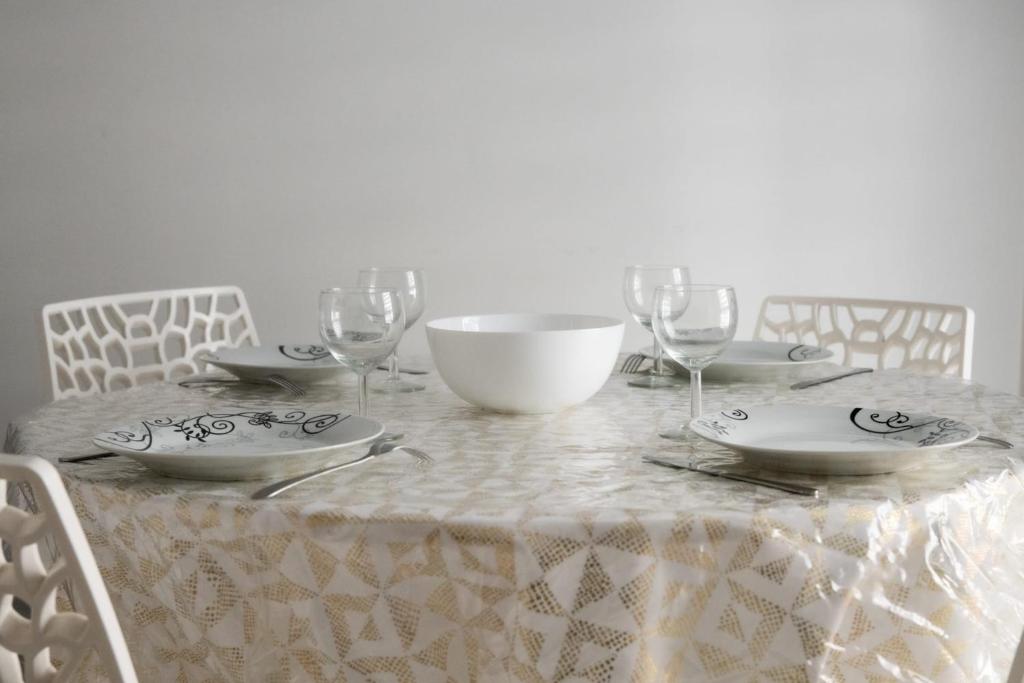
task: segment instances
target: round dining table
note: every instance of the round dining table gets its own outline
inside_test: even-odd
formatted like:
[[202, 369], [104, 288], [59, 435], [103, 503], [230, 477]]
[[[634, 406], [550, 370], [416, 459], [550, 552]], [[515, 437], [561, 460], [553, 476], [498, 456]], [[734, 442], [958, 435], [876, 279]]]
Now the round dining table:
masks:
[[[462, 402], [431, 372], [418, 393], [371, 396], [370, 414], [436, 461], [427, 467], [398, 451], [296, 487], [271, 500], [250, 499], [267, 481], [213, 482], [166, 478], [123, 456], [58, 465], [113, 600], [141, 681], [467, 682], [476, 681], [1004, 681], [1024, 624], [1024, 451], [975, 444], [935, 453], [914, 469], [878, 476], [832, 477], [771, 473], [699, 438], [677, 443], [657, 437], [688, 415], [688, 386], [656, 390], [628, 387], [625, 375], [613, 374], [600, 392], [584, 404], [553, 414], [514, 415], [486, 412]], [[276, 387], [243, 384], [189, 389], [168, 382], [51, 403], [11, 423], [5, 450], [49, 459], [92, 452], [92, 435], [110, 427], [157, 417], [190, 415], [229, 405], [274, 410], [352, 410], [356, 402], [351, 375], [296, 397]], [[969, 422], [985, 434], [1024, 444], [1024, 399], [968, 381], [887, 369], [797, 391], [785, 372], [751, 381], [705, 382], [705, 411], [772, 404], [857, 406], [945, 416]], [[656, 466], [641, 459], [649, 454], [816, 486], [817, 498]], [[342, 461], [364, 455], [364, 446], [339, 453]], [[816, 369], [823, 376], [839, 368], [827, 364]]]

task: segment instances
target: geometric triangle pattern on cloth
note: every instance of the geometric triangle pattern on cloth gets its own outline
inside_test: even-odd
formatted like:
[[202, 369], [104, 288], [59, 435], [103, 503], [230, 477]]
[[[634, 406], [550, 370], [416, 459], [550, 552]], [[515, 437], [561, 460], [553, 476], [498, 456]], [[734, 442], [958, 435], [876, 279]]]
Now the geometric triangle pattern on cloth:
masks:
[[[165, 480], [120, 457], [62, 471], [125, 632], [141, 680], [376, 682], [561, 681], [998, 681], [1006, 675], [1024, 618], [1024, 489], [1019, 461], [984, 448], [958, 449], [917, 470], [876, 477], [816, 480], [824, 495], [815, 500], [643, 464], [644, 450], [689, 457], [689, 449], [656, 437], [681, 416], [674, 394], [629, 389], [618, 377], [582, 406], [552, 415], [508, 416], [485, 413], [459, 402], [430, 374], [425, 391], [378, 402], [381, 418], [437, 460], [428, 470], [391, 456], [305, 484], [273, 502], [247, 499], [260, 484]], [[836, 383], [833, 400], [858, 405], [915, 400], [933, 414], [954, 414], [986, 431], [1024, 442], [1024, 400], [968, 384], [887, 371], [873, 374], [872, 384]], [[217, 396], [161, 384], [105, 395], [101, 403], [60, 401], [15, 424], [7, 448], [69, 454], [110, 421], [110, 412], [159, 413], [171, 404], [183, 410], [213, 406]], [[751, 405], [773, 401], [775, 385], [707, 385], [708, 405]], [[303, 399], [277, 395], [281, 405], [337, 405], [334, 387], [311, 387]], [[718, 449], [697, 447], [692, 454], [718, 466], [736, 466]], [[238, 388], [230, 396], [237, 403], [262, 394]], [[799, 392], [786, 401], [817, 401]]]

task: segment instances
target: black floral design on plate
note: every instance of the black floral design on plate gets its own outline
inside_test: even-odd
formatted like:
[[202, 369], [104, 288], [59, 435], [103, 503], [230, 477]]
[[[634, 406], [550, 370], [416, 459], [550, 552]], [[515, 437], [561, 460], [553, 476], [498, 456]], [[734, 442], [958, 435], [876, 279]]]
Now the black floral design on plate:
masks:
[[920, 447], [939, 445], [959, 441], [969, 436], [973, 429], [964, 423], [947, 418], [914, 418], [899, 411], [892, 412], [872, 411], [861, 408], [854, 408], [849, 416], [851, 421], [859, 430], [884, 436], [919, 430], [927, 430], [923, 437], [917, 440], [916, 444]]
[[143, 452], [152, 448], [154, 432], [164, 428], [183, 435], [185, 442], [209, 443], [210, 439], [234, 433], [239, 423], [270, 429], [276, 425], [291, 428], [283, 430], [279, 436], [292, 438], [318, 434], [348, 419], [350, 415], [324, 413], [311, 415], [301, 410], [292, 410], [280, 415], [273, 411], [263, 410], [240, 410], [235, 412], [209, 412], [199, 415], [182, 418], [166, 417], [143, 421], [139, 429], [113, 431], [98, 436], [97, 440], [120, 448]]
[[313, 362], [326, 358], [330, 355], [329, 351], [322, 345], [299, 345], [295, 346], [279, 345], [278, 349], [280, 353], [290, 359], [298, 361]]
[[711, 418], [699, 418], [696, 422], [697, 425], [703, 427], [719, 436], [728, 436], [731, 431], [733, 422], [746, 420], [750, 417], [747, 412], [741, 409], [735, 409], [727, 411], [723, 411], [719, 414], [731, 421], [727, 422], [721, 421], [717, 417]]
[[269, 412], [261, 412], [253, 415], [248, 419], [248, 424], [255, 426], [262, 426], [269, 429], [273, 421], [273, 413]]
[[801, 344], [793, 347], [788, 351], [787, 355], [790, 360], [795, 362], [813, 360], [827, 356], [827, 351], [819, 347]]
[[714, 433], [719, 436], [727, 436], [729, 433], [729, 427], [718, 420], [714, 418], [698, 418], [695, 422], [696, 425]]

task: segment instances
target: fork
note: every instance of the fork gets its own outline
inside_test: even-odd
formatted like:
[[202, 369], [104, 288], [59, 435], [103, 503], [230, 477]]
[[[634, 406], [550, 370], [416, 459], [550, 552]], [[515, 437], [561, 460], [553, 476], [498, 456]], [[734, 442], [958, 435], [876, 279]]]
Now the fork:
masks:
[[289, 391], [299, 397], [304, 396], [306, 393], [305, 389], [299, 385], [283, 376], [278, 374], [267, 375], [268, 380]]
[[646, 359], [645, 355], [638, 353], [633, 353], [624, 360], [620, 370], [620, 374], [635, 374], [639, 371]]
[[[238, 379], [215, 377], [195, 377], [191, 378], [186, 378], [178, 382], [179, 386], [186, 387], [209, 385], [230, 384], [259, 383]], [[307, 393], [301, 386], [282, 376], [277, 374], [264, 376], [266, 381], [282, 388], [296, 396], [303, 396]]]
[[324, 475], [361, 464], [392, 451], [403, 451], [414, 457], [419, 463], [433, 463], [434, 459], [425, 452], [421, 450], [398, 444], [377, 440], [365, 455], [354, 460], [327, 467], [280, 481], [260, 489], [251, 495], [251, 499], [256, 500], [273, 498], [285, 491], [297, 485]]
[[1014, 444], [1008, 441], [989, 436], [980, 435], [975, 438], [978, 441], [988, 442], [1006, 449], [1011, 449], [1015, 447]]

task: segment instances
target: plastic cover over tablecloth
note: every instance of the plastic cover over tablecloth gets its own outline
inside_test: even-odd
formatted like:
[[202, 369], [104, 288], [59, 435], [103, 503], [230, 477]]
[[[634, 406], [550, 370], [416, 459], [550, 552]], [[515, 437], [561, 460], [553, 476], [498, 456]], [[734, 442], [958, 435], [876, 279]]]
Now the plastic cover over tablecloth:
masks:
[[[1019, 452], [972, 446], [934, 456], [914, 471], [864, 478], [790, 478], [822, 488], [817, 500], [643, 464], [644, 451], [726, 464], [728, 452], [709, 445], [678, 445], [657, 439], [656, 432], [683, 417], [678, 393], [629, 389], [619, 377], [583, 406], [549, 416], [509, 416], [484, 413], [460, 403], [431, 375], [426, 392], [378, 400], [374, 411], [438, 461], [424, 469], [399, 454], [308, 484], [279, 500], [254, 502], [246, 498], [259, 484], [190, 482], [161, 478], [120, 457], [61, 469], [109, 587], [142, 680], [307, 681], [871, 681], [1004, 681], [1024, 622], [1024, 483]], [[970, 383], [886, 372], [836, 383], [826, 391], [789, 392], [786, 383], [707, 385], [706, 405], [723, 407], [776, 403], [824, 403], [910, 410], [964, 419], [987, 433], [1024, 443], [1024, 400]], [[92, 398], [54, 403], [13, 424], [7, 449], [50, 456], [86, 451], [93, 432], [128, 419], [205, 409], [229, 402], [326, 409], [352, 398], [351, 388], [319, 387], [303, 400], [239, 389], [198, 391], [158, 385]]]

